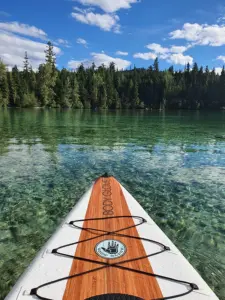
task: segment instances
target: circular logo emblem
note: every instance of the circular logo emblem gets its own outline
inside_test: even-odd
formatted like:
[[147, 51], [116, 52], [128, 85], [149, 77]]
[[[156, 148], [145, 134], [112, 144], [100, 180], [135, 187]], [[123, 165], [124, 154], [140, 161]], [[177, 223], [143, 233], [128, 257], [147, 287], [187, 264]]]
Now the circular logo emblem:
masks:
[[113, 259], [121, 257], [125, 254], [127, 250], [125, 245], [121, 242], [117, 240], [104, 240], [100, 242], [95, 246], [95, 251], [100, 257], [109, 259]]

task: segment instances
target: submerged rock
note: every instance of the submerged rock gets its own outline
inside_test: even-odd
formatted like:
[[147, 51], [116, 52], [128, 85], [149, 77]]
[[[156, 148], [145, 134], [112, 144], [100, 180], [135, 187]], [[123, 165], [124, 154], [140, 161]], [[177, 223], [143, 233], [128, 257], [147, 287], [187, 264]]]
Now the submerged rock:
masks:
[[216, 135], [215, 138], [220, 139], [225, 139], [225, 135]]

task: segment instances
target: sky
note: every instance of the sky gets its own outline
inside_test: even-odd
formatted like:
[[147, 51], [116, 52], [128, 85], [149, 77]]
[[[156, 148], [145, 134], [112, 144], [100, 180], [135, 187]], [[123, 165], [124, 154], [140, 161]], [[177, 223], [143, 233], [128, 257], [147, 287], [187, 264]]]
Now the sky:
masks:
[[155, 58], [159, 57], [160, 69], [164, 69], [173, 65], [177, 69], [183, 70], [188, 61], [191, 65], [195, 62], [204, 66], [208, 65], [210, 69], [214, 68], [219, 74], [225, 61], [225, 2], [221, 0], [160, 0], [156, 1], [148, 0], [42, 0], [35, 1], [27, 0], [2, 0], [0, 6], [0, 58], [11, 68], [16, 64], [21, 70], [23, 66], [24, 54], [26, 50], [32, 67], [37, 70], [39, 64], [44, 63], [46, 43], [49, 39], [54, 45], [54, 50], [57, 56], [57, 67], [62, 68], [76, 69], [82, 62], [86, 68], [94, 62], [98, 66], [103, 64], [107, 65], [113, 61], [118, 69], [128, 69], [134, 67], [148, 67], [153, 64]]

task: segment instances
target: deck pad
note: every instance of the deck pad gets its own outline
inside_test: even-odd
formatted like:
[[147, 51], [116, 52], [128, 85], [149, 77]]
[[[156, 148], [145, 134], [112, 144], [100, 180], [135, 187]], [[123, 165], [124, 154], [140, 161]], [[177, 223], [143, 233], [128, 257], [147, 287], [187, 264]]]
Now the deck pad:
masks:
[[[151, 299], [162, 298], [163, 296], [156, 278], [112, 267], [109, 267], [102, 270], [77, 277], [68, 280], [63, 300], [79, 299], [81, 300], [90, 298], [98, 295], [111, 294], [121, 294], [134, 296], [143, 299]], [[82, 227], [93, 228], [112, 232], [135, 225], [132, 218], [118, 218], [112, 219], [113, 216], [131, 216], [131, 215], [120, 185], [112, 176], [108, 178], [99, 178], [94, 185], [86, 214], [85, 219], [98, 218], [108, 218], [104, 220], [85, 221]], [[112, 263], [117, 263], [122, 261], [136, 258], [146, 256], [145, 250], [141, 240], [111, 235], [106, 235], [83, 243], [79, 243], [76, 249], [75, 256], [89, 258], [96, 261]], [[99, 267], [99, 264], [81, 261], [74, 258], [69, 276]], [[132, 269], [141, 270], [146, 272], [153, 273], [149, 260], [145, 258], [123, 264], [125, 266]], [[80, 237], [80, 241], [86, 240], [95, 236], [92, 232], [82, 230]], [[120, 231], [123, 234], [139, 237], [136, 227]]]

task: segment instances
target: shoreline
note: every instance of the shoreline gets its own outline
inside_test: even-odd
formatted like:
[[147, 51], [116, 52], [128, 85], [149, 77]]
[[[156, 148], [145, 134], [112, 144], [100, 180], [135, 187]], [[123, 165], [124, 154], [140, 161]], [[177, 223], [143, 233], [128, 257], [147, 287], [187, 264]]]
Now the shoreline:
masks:
[[189, 108], [169, 109], [160, 109], [140, 108], [121, 108], [117, 109], [107, 108], [104, 109], [104, 108], [93, 109], [89, 108], [81, 108], [61, 107], [15, 107], [10, 106], [6, 107], [1, 107], [1, 109], [14, 109], [19, 110], [17, 109], [26, 110], [61, 110], [66, 111], [64, 110], [79, 111], [90, 111], [94, 112], [109, 111], [136, 111], [155, 112], [162, 112], [181, 111], [210, 111], [225, 112], [225, 108], [218, 109], [214, 108], [194, 109]]

